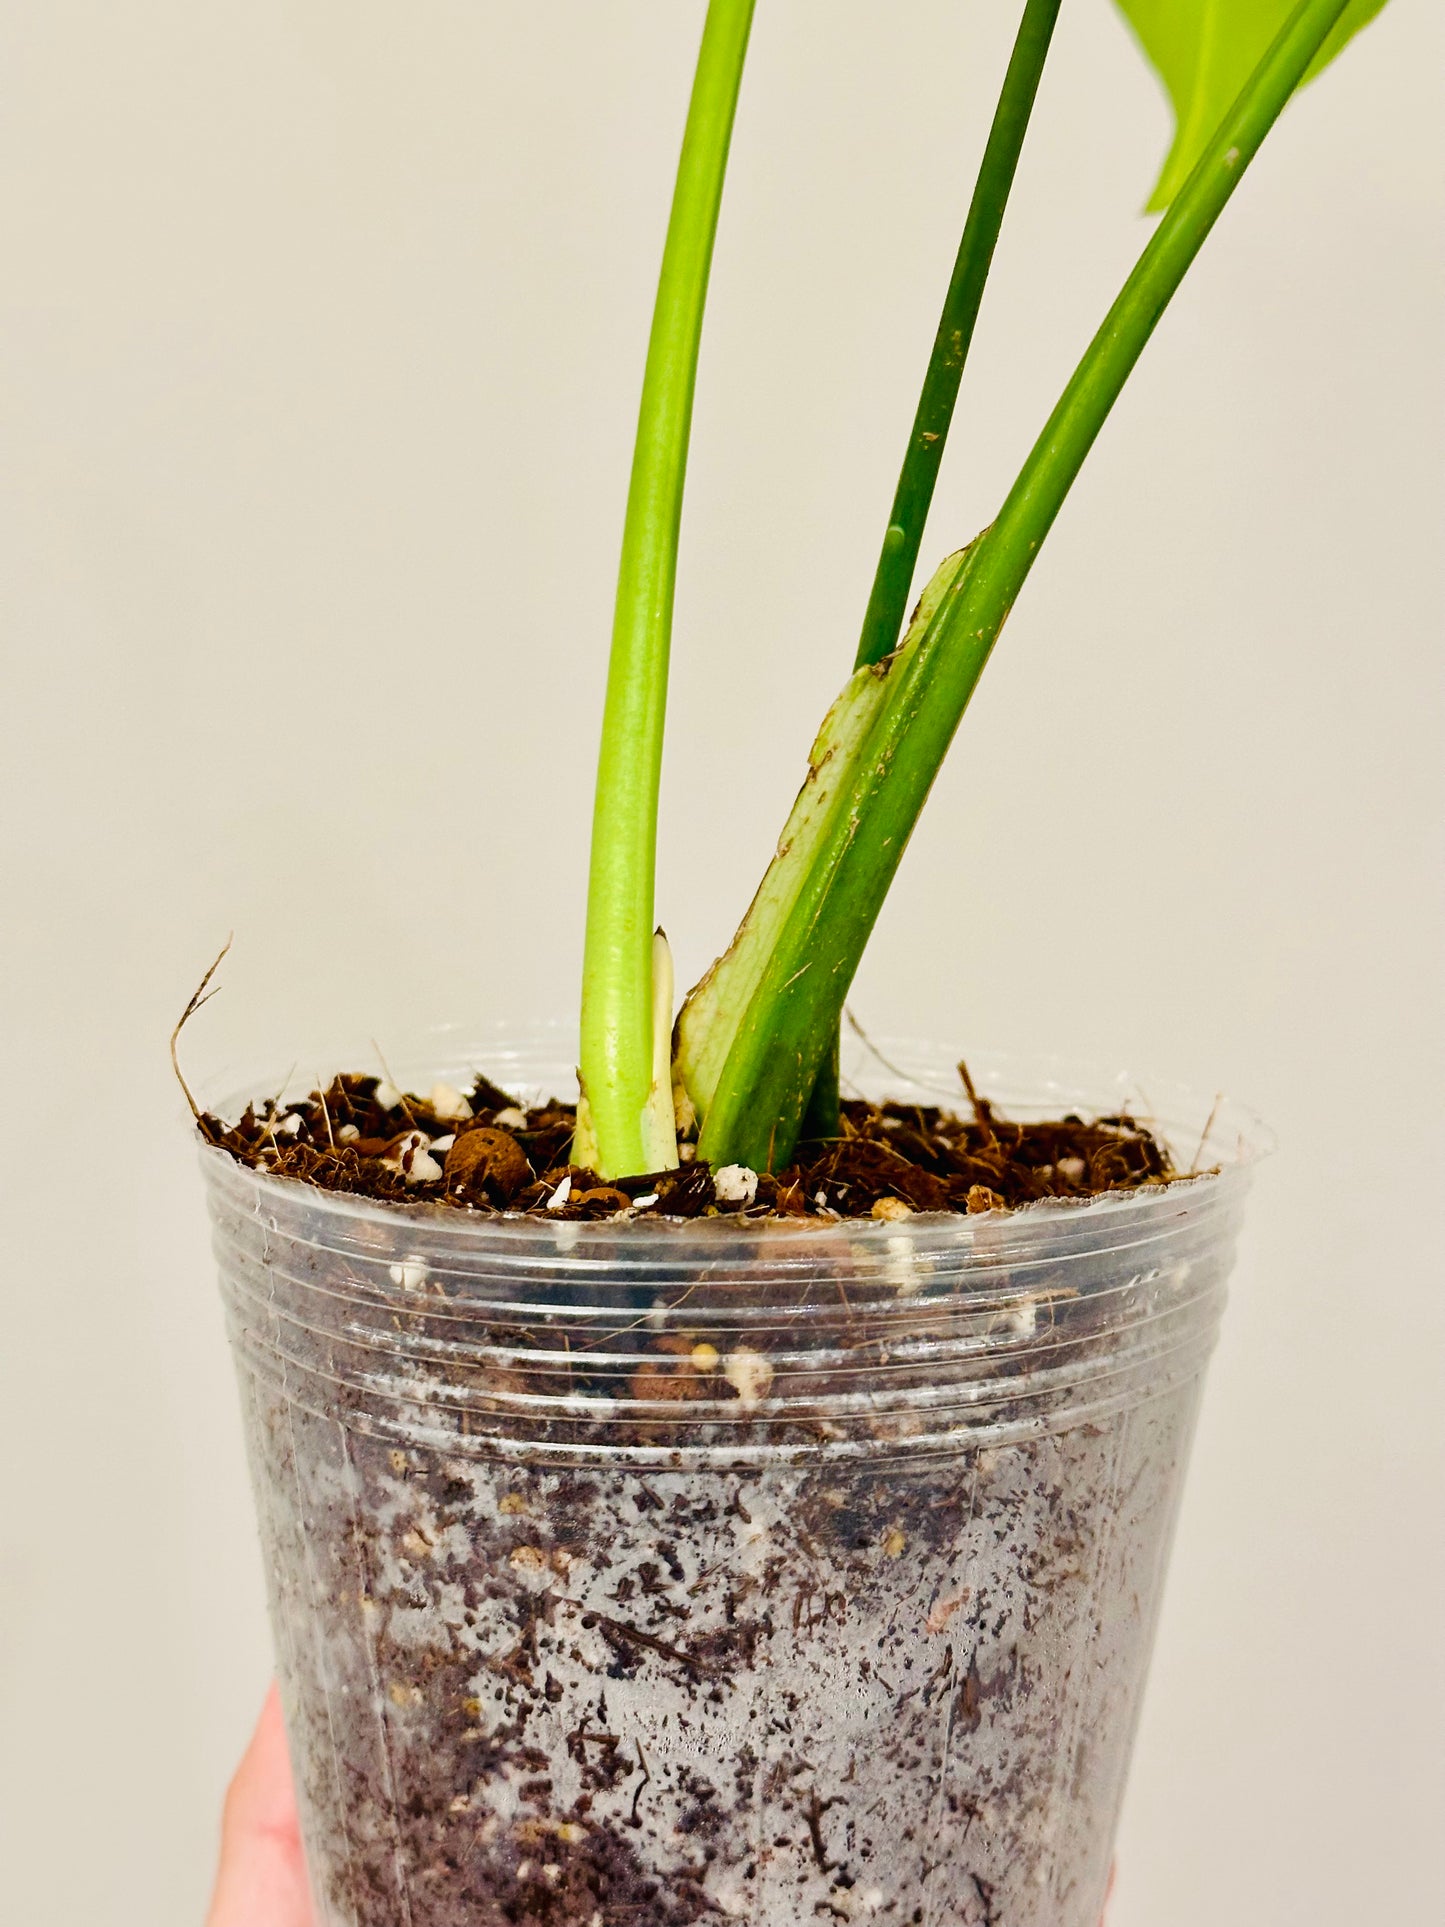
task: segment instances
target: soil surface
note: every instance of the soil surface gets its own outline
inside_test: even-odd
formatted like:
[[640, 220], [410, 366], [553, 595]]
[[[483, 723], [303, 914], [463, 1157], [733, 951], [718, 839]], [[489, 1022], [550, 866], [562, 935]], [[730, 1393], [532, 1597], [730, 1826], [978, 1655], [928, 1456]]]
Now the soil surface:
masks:
[[611, 1181], [569, 1162], [576, 1108], [555, 1098], [531, 1107], [480, 1076], [465, 1093], [439, 1085], [423, 1098], [370, 1075], [342, 1074], [301, 1102], [254, 1102], [235, 1124], [205, 1113], [197, 1120], [205, 1140], [249, 1166], [332, 1190], [397, 1202], [433, 1202], [481, 1212], [536, 1213], [582, 1221], [655, 1215], [688, 1218], [715, 1215], [900, 1219], [922, 1211], [980, 1212], [1162, 1184], [1179, 1175], [1164, 1144], [1145, 1126], [1127, 1115], [1021, 1123], [1008, 1120], [974, 1091], [965, 1067], [959, 1066], [971, 1118], [937, 1107], [844, 1101], [839, 1138], [800, 1145], [797, 1161], [774, 1176], [732, 1168], [717, 1175], [684, 1143], [678, 1169]]

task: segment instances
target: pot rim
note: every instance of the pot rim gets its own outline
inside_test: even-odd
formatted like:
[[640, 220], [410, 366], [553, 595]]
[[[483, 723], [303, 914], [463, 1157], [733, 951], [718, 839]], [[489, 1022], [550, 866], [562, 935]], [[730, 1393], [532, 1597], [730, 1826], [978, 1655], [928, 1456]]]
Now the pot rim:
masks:
[[[240, 1185], [293, 1210], [302, 1199], [318, 1216], [358, 1226], [413, 1224], [444, 1243], [555, 1251], [558, 1230], [591, 1246], [615, 1244], [618, 1262], [636, 1262], [642, 1240], [656, 1257], [661, 1243], [768, 1242], [770, 1264], [780, 1261], [789, 1243], [815, 1260], [817, 1239], [843, 1232], [854, 1250], [884, 1249], [903, 1232], [915, 1244], [975, 1247], [980, 1258], [1007, 1250], [1010, 1264], [1022, 1257], [1032, 1228], [1044, 1232], [1055, 1255], [1060, 1232], [1074, 1224], [1082, 1234], [1112, 1224], [1129, 1245], [1147, 1240], [1151, 1222], [1175, 1219], [1179, 1209], [1243, 1191], [1257, 1165], [1277, 1149], [1274, 1134], [1253, 1109], [1220, 1093], [1208, 1098], [1187, 1085], [1103, 1067], [1061, 1054], [993, 1051], [968, 1059], [975, 1082], [1008, 1117], [1042, 1116], [1076, 1109], [1096, 1116], [1129, 1115], [1159, 1132], [1179, 1160], [1190, 1142], [1197, 1146], [1184, 1173], [1166, 1183], [1078, 1198], [1054, 1198], [982, 1213], [914, 1212], [903, 1224], [862, 1218], [821, 1219], [727, 1213], [692, 1219], [647, 1215], [587, 1222], [556, 1221], [535, 1213], [478, 1211], [430, 1200], [404, 1203], [338, 1192], [241, 1165], [224, 1151], [202, 1143], [200, 1153], [208, 1181], [226, 1186], [221, 1167], [230, 1167]], [[529, 1063], [564, 1067], [575, 1062], [575, 1027], [558, 1020], [472, 1026], [450, 1023], [425, 1027], [403, 1056], [376, 1067], [407, 1089], [441, 1078], [453, 1083], [481, 1071], [507, 1089], [507, 1072]], [[919, 1093], [921, 1101], [962, 1105], [962, 1089], [942, 1087], [936, 1068], [949, 1057], [936, 1044], [910, 1037], [864, 1038], [857, 1032], [844, 1038], [843, 1085], [865, 1080], [879, 1096], [897, 1097], [889, 1082]], [[282, 1097], [309, 1093], [316, 1075], [246, 1076], [225, 1068], [197, 1080], [203, 1110], [231, 1116], [260, 1093]], [[303, 1062], [342, 1067], [378, 1057], [374, 1044], [308, 1053]], [[548, 1070], [549, 1091], [533, 1079], [521, 1079], [521, 1094], [560, 1095], [555, 1079], [576, 1073]], [[1196, 1169], [1206, 1149], [1215, 1161]]]

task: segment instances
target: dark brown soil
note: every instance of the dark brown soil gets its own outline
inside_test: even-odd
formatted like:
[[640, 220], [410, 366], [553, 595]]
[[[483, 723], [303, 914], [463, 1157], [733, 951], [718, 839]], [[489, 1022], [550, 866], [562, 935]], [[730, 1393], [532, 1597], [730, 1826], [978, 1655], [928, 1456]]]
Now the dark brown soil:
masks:
[[545, 1212], [552, 1217], [597, 1221], [626, 1214], [691, 1218], [739, 1212], [749, 1216], [889, 1218], [925, 1211], [977, 1212], [1161, 1184], [1179, 1175], [1165, 1146], [1147, 1127], [1126, 1115], [1017, 1124], [977, 1094], [960, 1066], [972, 1120], [940, 1107], [846, 1101], [838, 1139], [801, 1145], [798, 1161], [777, 1175], [760, 1175], [751, 1202], [719, 1197], [712, 1170], [683, 1147], [684, 1162], [675, 1170], [610, 1181], [569, 1163], [575, 1108], [557, 1100], [529, 1108], [481, 1076], [464, 1095], [466, 1116], [446, 1097], [403, 1094], [372, 1075], [341, 1075], [300, 1103], [252, 1103], [235, 1125], [205, 1113], [197, 1119], [204, 1138], [245, 1164], [332, 1190], [399, 1202], [433, 1202], [484, 1212]]

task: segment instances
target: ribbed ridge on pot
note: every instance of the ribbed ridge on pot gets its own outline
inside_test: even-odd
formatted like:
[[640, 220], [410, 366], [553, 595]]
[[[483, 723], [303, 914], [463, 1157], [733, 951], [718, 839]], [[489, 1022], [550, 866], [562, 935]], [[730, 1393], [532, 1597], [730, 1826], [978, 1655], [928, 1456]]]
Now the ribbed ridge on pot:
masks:
[[[204, 1158], [231, 1334], [242, 1369], [298, 1405], [371, 1434], [477, 1455], [658, 1465], [952, 1451], [1068, 1428], [1147, 1401], [1198, 1373], [1216, 1334], [1246, 1177], [1245, 1159], [1200, 1178], [1094, 1201], [967, 1218], [924, 1214], [907, 1221], [774, 1224], [725, 1220], [591, 1224], [490, 1218], [435, 1206], [401, 1210], [266, 1177], [209, 1150]], [[892, 1070], [868, 1080], [891, 1095], [936, 1097], [945, 1071], [935, 1054], [890, 1044]], [[528, 1086], [560, 1084], [550, 1053], [515, 1051], [510, 1068], [485, 1044], [469, 1061]], [[452, 1054], [423, 1074], [441, 1075], [468, 1060]], [[1065, 1094], [1043, 1089], [1032, 1109], [1056, 1107]], [[1118, 1094], [1104, 1089], [1091, 1108], [1109, 1110]]]

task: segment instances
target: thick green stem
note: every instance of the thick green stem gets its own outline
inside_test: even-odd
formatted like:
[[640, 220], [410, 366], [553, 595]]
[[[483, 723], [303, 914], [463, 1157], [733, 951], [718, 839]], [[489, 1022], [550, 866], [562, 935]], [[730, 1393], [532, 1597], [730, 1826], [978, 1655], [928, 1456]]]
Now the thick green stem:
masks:
[[1156, 232], [1076, 371], [994, 523], [976, 545], [942, 599], [918, 647], [899, 661], [866, 747], [837, 801], [741, 1023], [706, 1118], [698, 1153], [711, 1161], [774, 1169], [790, 1155], [807, 1097], [835, 1030], [849, 984], [917, 818], [991, 649], [1066, 495], [1161, 315], [1267, 134], [1345, 9], [1346, 0], [1302, 0], [1252, 76]]
[[799, 1135], [806, 1142], [830, 1142], [841, 1134], [842, 1111], [841, 1080], [841, 1039], [836, 1031], [821, 1059], [802, 1119]]
[[1061, 0], [1027, 0], [977, 179], [896, 490], [857, 651], [855, 668], [879, 661], [897, 646], [904, 624], [920, 547], [979, 311]]
[[649, 1169], [644, 1118], [653, 1079], [653, 943], [656, 828], [678, 540], [699, 347], [717, 220], [755, 0], [710, 0], [683, 143], [648, 351], [622, 547], [594, 810], [582, 1000], [580, 1074], [596, 1169], [611, 1177]]
[[[988, 138], [921, 391], [878, 562], [855, 660], [855, 669], [879, 662], [897, 647], [907, 613], [910, 590], [967, 359], [999, 235], [1062, 0], [1027, 0]], [[832, 1139], [840, 1129], [839, 1050], [837, 1040], [823, 1056], [801, 1130], [807, 1139]]]

